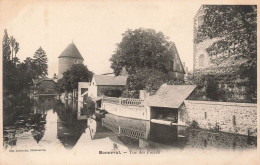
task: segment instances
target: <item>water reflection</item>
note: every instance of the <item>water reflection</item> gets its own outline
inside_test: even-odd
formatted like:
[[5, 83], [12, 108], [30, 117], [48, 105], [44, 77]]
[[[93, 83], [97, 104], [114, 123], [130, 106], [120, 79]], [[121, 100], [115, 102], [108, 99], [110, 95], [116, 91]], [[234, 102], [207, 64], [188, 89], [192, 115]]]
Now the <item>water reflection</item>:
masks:
[[149, 121], [140, 120], [127, 118], [109, 114], [106, 114], [106, 117], [102, 121], [103, 125], [119, 135], [122, 142], [126, 144], [129, 143], [132, 145], [138, 146], [140, 148], [179, 149], [187, 149], [191, 148], [202, 149], [217, 149], [238, 150], [252, 148], [256, 148], [257, 144], [256, 145], [257, 140], [256, 137], [250, 137], [241, 135], [237, 135], [228, 133], [218, 132], [218, 133], [200, 129], [193, 129], [185, 127], [177, 126], [168, 126], [152, 123]]
[[39, 97], [27, 103], [25, 107], [18, 104], [8, 104], [9, 106], [4, 107], [4, 146], [6, 149], [15, 147], [40, 148], [45, 148], [51, 146], [62, 146], [66, 149], [79, 148], [85, 146], [90, 149], [97, 147], [99, 150], [107, 147], [110, 150], [131, 149], [135, 148], [163, 149], [219, 149], [238, 150], [252, 148], [256, 149], [256, 137], [250, 137], [219, 132], [210, 132], [205, 130], [195, 129], [191, 129], [184, 127], [168, 126], [152, 123], [149, 121], [127, 118], [110, 114], [106, 114], [102, 121], [89, 118], [86, 120], [78, 120], [77, 102], [72, 100], [58, 100], [53, 97]]
[[60, 101], [59, 100], [53, 110], [56, 112], [58, 116], [57, 121], [57, 136], [65, 148], [71, 148], [75, 145], [87, 126], [86, 123], [86, 121], [77, 120], [77, 111], [76, 102], [71, 100], [65, 100], [65, 104]]
[[18, 112], [18, 110], [12, 110], [12, 114], [4, 114], [4, 144], [5, 148], [11, 147], [18, 146], [18, 147], [25, 146], [25, 141], [30, 145], [35, 145], [31, 139], [35, 140], [37, 146], [45, 146], [52, 143], [61, 143], [64, 147], [69, 149], [73, 147], [77, 142], [81, 135], [84, 131], [86, 127], [86, 121], [77, 121], [77, 108], [75, 102], [69, 101], [62, 102], [52, 97], [39, 97], [26, 106], [20, 107]]

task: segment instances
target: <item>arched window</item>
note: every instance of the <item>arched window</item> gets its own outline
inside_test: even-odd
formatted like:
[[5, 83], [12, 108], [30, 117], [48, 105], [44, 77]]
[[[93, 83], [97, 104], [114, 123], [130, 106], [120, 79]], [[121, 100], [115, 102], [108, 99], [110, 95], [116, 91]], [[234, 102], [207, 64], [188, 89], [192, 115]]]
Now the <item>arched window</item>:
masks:
[[199, 67], [204, 67], [204, 54], [200, 54], [199, 59]]

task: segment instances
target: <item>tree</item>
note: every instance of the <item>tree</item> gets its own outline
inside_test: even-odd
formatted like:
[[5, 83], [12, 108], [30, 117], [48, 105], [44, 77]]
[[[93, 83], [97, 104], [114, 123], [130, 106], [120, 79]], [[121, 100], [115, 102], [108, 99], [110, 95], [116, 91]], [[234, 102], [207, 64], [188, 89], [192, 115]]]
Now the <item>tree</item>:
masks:
[[101, 91], [102, 94], [109, 97], [121, 97], [122, 93], [122, 89], [114, 88], [102, 88]]
[[134, 91], [145, 90], [151, 94], [151, 95], [155, 93], [160, 87], [161, 85], [165, 83], [171, 85], [176, 84], [181, 85], [179, 84], [184, 84], [184, 82], [180, 81], [175, 78], [171, 72], [165, 73], [159, 70], [156, 70], [148, 68], [143, 68], [145, 69], [137, 69], [136, 74], [129, 75], [128, 79], [127, 80], [127, 87], [126, 87], [128, 91]]
[[59, 80], [57, 86], [58, 91], [63, 92], [63, 91], [72, 92], [74, 88], [75, 89], [78, 89], [78, 82], [87, 82], [91, 81], [93, 74], [93, 72], [89, 71], [87, 67], [82, 64], [74, 64], [71, 69], [63, 73], [63, 75], [62, 79]]
[[44, 50], [40, 47], [34, 54], [33, 58], [33, 62], [34, 62], [36, 68], [34, 68], [36, 73], [36, 76], [37, 78], [42, 77], [46, 77], [44, 76], [48, 75], [48, 69], [47, 60], [48, 62], [47, 56]]
[[2, 50], [3, 60], [3, 64], [4, 64], [8, 61], [10, 60], [11, 51], [10, 48], [10, 39], [8, 35], [7, 29], [5, 29], [4, 32], [4, 36], [2, 42]]
[[90, 82], [92, 78], [93, 74], [93, 72], [89, 71], [87, 67], [82, 64], [74, 64], [70, 70], [70, 80], [72, 89], [78, 89], [78, 82]]
[[84, 115], [89, 116], [93, 114], [94, 112], [95, 114], [95, 102], [89, 97], [85, 95], [83, 99], [84, 99], [83, 104], [84, 102], [83, 107], [81, 110], [81, 114]]
[[117, 44], [117, 48], [115, 52], [110, 59], [111, 63], [111, 67], [114, 71], [115, 75], [119, 75], [123, 68], [123, 66], [130, 75], [136, 73], [136, 70], [142, 68], [152, 68], [156, 70], [165, 71], [164, 62], [164, 58], [168, 52], [166, 46], [168, 44], [167, 39], [162, 32], [157, 32], [152, 29], [144, 29], [140, 28], [135, 30], [128, 30], [122, 35], [123, 37], [121, 43]]

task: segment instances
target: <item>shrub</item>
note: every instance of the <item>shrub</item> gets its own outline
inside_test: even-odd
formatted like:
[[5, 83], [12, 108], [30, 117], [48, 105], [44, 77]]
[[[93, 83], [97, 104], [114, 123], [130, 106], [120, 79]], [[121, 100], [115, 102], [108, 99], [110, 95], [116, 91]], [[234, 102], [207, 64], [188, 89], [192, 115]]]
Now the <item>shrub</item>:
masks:
[[121, 97], [122, 93], [122, 90], [117, 88], [103, 88], [102, 90], [101, 88], [101, 93], [106, 96], [111, 97]]
[[133, 98], [138, 99], [139, 97], [139, 91], [135, 90], [131, 91], [127, 90], [124, 90], [122, 93], [121, 97], [126, 98]]
[[220, 127], [217, 122], [214, 127], [210, 129], [211, 131], [215, 132], [219, 132], [220, 131]]
[[83, 108], [81, 110], [81, 114], [84, 115], [88, 116], [92, 115], [95, 111], [95, 103], [90, 97], [84, 96], [83, 101]]
[[193, 120], [190, 125], [190, 128], [194, 128], [198, 129], [199, 128], [198, 123], [196, 120]]

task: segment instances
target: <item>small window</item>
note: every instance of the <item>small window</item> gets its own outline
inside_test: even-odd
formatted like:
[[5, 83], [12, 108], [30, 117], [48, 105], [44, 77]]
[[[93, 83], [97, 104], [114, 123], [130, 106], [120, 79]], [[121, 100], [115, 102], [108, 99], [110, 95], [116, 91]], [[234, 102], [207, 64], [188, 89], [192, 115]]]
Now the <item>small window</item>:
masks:
[[207, 140], [205, 138], [204, 143], [204, 147], [207, 147]]
[[233, 115], [233, 120], [232, 118], [233, 124], [235, 127], [236, 125], [236, 117], [237, 116]]
[[86, 93], [84, 92], [88, 91], [88, 88], [81, 88], [81, 94]]
[[204, 112], [204, 118], [207, 119], [207, 112]]

